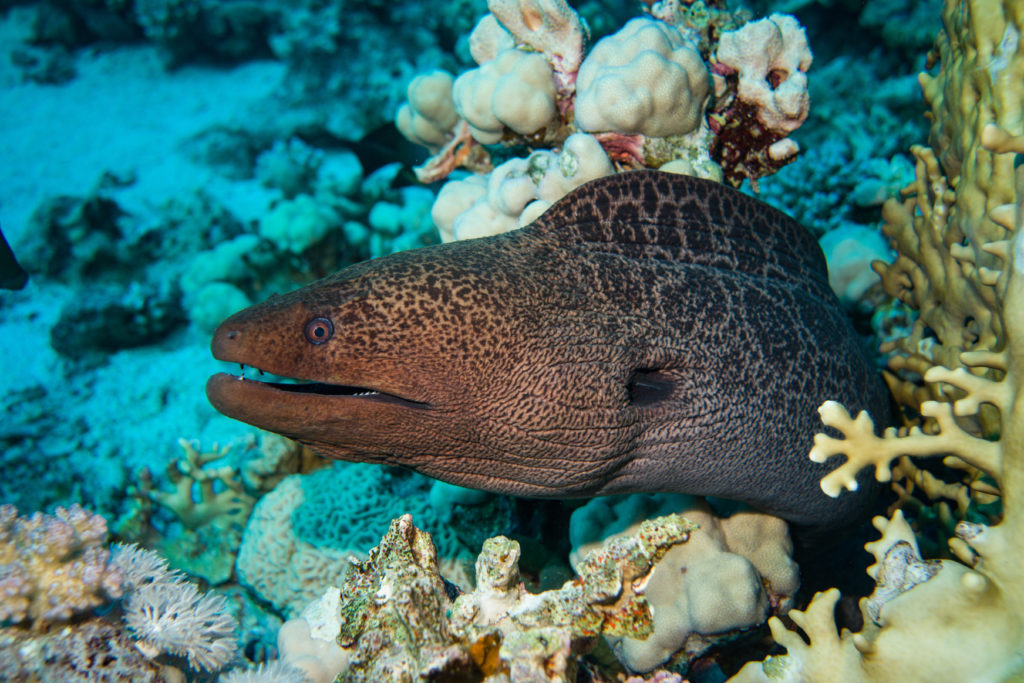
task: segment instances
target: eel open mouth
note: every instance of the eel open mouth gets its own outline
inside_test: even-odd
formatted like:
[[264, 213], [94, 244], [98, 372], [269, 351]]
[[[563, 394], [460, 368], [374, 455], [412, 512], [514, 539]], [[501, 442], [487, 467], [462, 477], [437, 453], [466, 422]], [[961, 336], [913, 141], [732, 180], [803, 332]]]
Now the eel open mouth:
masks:
[[275, 381], [267, 381], [246, 377], [246, 370], [251, 367], [263, 377], [266, 373], [261, 369], [240, 364], [240, 373], [236, 375], [228, 373], [220, 373], [224, 378], [230, 377], [237, 382], [243, 382], [250, 386], [257, 385], [261, 388], [293, 394], [303, 394], [330, 397], [342, 397], [366, 399], [400, 404], [410, 407], [428, 408], [429, 404], [420, 401], [416, 401], [375, 389], [362, 387], [328, 383], [312, 380], [276, 376]]

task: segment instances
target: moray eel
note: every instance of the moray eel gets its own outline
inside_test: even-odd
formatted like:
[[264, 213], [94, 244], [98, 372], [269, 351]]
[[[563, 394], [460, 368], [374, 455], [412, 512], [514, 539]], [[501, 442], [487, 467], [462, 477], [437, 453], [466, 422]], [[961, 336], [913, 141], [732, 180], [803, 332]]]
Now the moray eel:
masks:
[[816, 409], [826, 398], [888, 417], [889, 396], [829, 286], [824, 258], [813, 236], [785, 214], [719, 183], [643, 170], [598, 179], [575, 190], [530, 225], [506, 234], [412, 250], [357, 264], [310, 285], [239, 312], [222, 323], [212, 339], [213, 356], [307, 383], [264, 382], [223, 373], [210, 377], [206, 391], [212, 404], [226, 415], [297, 440], [330, 458], [403, 466], [450, 483], [507, 494], [536, 497], [579, 497], [636, 492], [679, 492], [739, 500], [803, 526], [832, 528], [862, 513], [870, 498], [870, 481], [855, 495], [827, 498], [817, 483], [832, 466], [812, 463], [807, 456], [815, 433], [822, 430]]

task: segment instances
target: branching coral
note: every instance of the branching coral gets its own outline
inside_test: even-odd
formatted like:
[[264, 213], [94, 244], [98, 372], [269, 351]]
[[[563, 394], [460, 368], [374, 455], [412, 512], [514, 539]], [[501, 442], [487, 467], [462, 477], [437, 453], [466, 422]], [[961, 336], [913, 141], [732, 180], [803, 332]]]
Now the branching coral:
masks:
[[[247, 490], [243, 484], [238, 469], [226, 462], [230, 447], [202, 450], [195, 443], [180, 439], [183, 456], [169, 462], [166, 469], [170, 490], [155, 487], [152, 476], [146, 468], [139, 472], [132, 509], [119, 520], [116, 529], [122, 539], [143, 543], [159, 549], [177, 568], [185, 570], [216, 585], [226, 582], [232, 576], [234, 560], [245, 524], [261, 491]], [[170, 511], [184, 528], [180, 532], [172, 534], [154, 529], [153, 504]]]
[[[929, 367], [963, 368], [959, 355], [964, 351], [999, 351], [1005, 343], [1001, 301], [1005, 291], [1007, 272], [1001, 266], [1012, 224], [1014, 154], [1008, 149], [998, 149], [997, 139], [1021, 130], [1020, 82], [1024, 77], [1024, 61], [1015, 49], [1021, 21], [1016, 2], [947, 3], [936, 52], [942, 64], [937, 76], [922, 74], [920, 78], [926, 100], [933, 110], [929, 145], [911, 149], [917, 159], [916, 180], [904, 190], [905, 200], [888, 202], [884, 208], [885, 230], [900, 255], [892, 265], [878, 265], [886, 291], [921, 312], [910, 336], [895, 342], [889, 382], [899, 401], [912, 409], [927, 400], [944, 398], [939, 384], [919, 382]], [[991, 434], [994, 430], [983, 409], [979, 428]], [[996, 379], [1000, 374], [994, 369], [982, 370], [976, 362], [974, 371]]]
[[[868, 546], [878, 562], [868, 570], [878, 585], [874, 594], [860, 602], [866, 625], [860, 633], [836, 633], [831, 614], [839, 594], [835, 590], [817, 595], [806, 612], [790, 615], [811, 640], [810, 647], [776, 620], [771, 623], [773, 636], [790, 651], [786, 658], [747, 667], [737, 680], [762, 680], [761, 673], [773, 680], [897, 681], [902, 680], [1004, 680], [1024, 672], [1021, 656], [1024, 604], [1024, 571], [1019, 560], [1021, 534], [1024, 530], [1024, 508], [1019, 499], [1024, 486], [1024, 233], [1020, 231], [1008, 256], [1008, 288], [1002, 311], [1007, 324], [1007, 347], [1001, 353], [964, 353], [961, 358], [967, 365], [979, 364], [1005, 373], [1000, 381], [935, 366], [926, 373], [926, 381], [941, 382], [965, 392], [953, 405], [931, 401], [924, 406], [942, 427], [938, 434], [913, 433], [901, 435], [890, 429], [882, 439], [870, 433], [871, 423], [865, 414], [853, 419], [836, 403], [823, 407], [824, 422], [842, 432], [844, 439], [819, 435], [814, 454], [820, 457], [834, 453], [846, 453], [849, 461], [823, 481], [823, 489], [835, 495], [839, 484], [851, 486], [853, 474], [863, 466], [874, 466], [879, 479], [887, 478], [889, 462], [898, 455], [945, 456], [990, 474], [1003, 494], [1004, 518], [997, 526], [961, 522], [949, 547], [961, 561], [921, 561], [912, 530], [898, 511], [891, 520], [875, 519], [883, 539]], [[997, 442], [975, 437], [958, 425], [954, 417], [974, 415], [983, 402], [997, 408], [1002, 419], [1002, 436]]]
[[[779, 619], [770, 623], [773, 635], [789, 654], [746, 666], [734, 680], [824, 680], [863, 681], [950, 680], [995, 681], [1018, 680], [1024, 673], [1024, 566], [1020, 561], [1024, 526], [1024, 243], [1024, 167], [1014, 168], [1016, 154], [1024, 153], [1020, 96], [1024, 61], [1015, 46], [1024, 22], [1024, 6], [1017, 0], [1000, 4], [992, 0], [961, 3], [949, 1], [944, 10], [945, 31], [938, 41], [943, 66], [937, 76], [921, 78], [933, 112], [932, 149], [916, 148], [918, 178], [906, 202], [887, 206], [887, 230], [901, 256], [892, 267], [880, 268], [886, 286], [922, 312], [911, 336], [897, 343], [892, 384], [900, 401], [925, 417], [923, 428], [888, 430], [878, 438], [868, 415], [853, 417], [838, 404], [826, 403], [821, 409], [823, 421], [840, 436], [818, 435], [811, 457], [820, 461], [842, 453], [848, 460], [821, 482], [831, 496], [855, 485], [853, 477], [860, 468], [873, 467], [878, 480], [888, 480], [893, 470], [924, 484], [924, 490], [962, 502], [978, 492], [1002, 497], [1002, 519], [990, 524], [960, 520], [948, 545], [956, 560], [923, 560], [913, 531], [901, 512], [874, 521], [882, 539], [866, 546], [877, 561], [867, 571], [876, 583], [875, 593], [860, 602], [865, 625], [860, 632], [837, 631], [833, 617], [838, 591], [817, 594], [807, 609], [790, 615], [807, 638], [787, 630]], [[943, 457], [946, 464], [966, 472], [964, 485], [927, 480], [906, 456]]]
[[174, 511], [178, 518], [189, 528], [197, 528], [215, 521], [222, 526], [238, 525], [243, 527], [256, 498], [245, 490], [234, 467], [224, 464], [214, 468], [208, 465], [225, 458], [230, 447], [214, 447], [208, 451], [201, 451], [196, 443], [180, 438], [179, 445], [184, 452], [184, 457], [173, 460], [168, 464], [167, 475], [173, 491], [151, 490], [148, 496], [155, 502]]
[[[314, 470], [326, 463], [308, 449], [284, 437], [272, 434], [261, 434], [258, 439], [254, 436], [240, 448], [214, 446], [203, 450], [196, 442], [179, 439], [182, 456], [168, 462], [165, 475], [171, 486], [169, 490], [155, 486], [152, 475], [145, 468], [139, 472], [137, 485], [132, 491], [134, 500], [131, 509], [117, 522], [116, 531], [120, 538], [158, 549], [176, 568], [202, 578], [213, 585], [223, 584], [233, 576], [235, 559], [245, 526], [258, 499], [289, 474]], [[183, 529], [171, 534], [153, 518], [154, 504], [172, 513]]]

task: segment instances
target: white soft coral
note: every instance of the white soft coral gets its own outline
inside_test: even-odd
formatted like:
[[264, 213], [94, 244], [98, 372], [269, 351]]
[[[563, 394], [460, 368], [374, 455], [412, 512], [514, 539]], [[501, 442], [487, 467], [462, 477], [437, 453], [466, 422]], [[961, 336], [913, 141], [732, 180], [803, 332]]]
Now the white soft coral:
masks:
[[147, 656], [153, 658], [163, 653], [186, 657], [190, 667], [197, 670], [216, 671], [232, 660], [237, 648], [234, 636], [236, 624], [228, 609], [228, 601], [222, 596], [200, 592], [196, 585], [186, 580], [180, 573], [168, 570], [166, 562], [154, 553], [132, 546], [120, 546], [114, 560], [125, 573], [131, 590], [124, 602], [124, 620], [129, 629], [138, 639], [136, 647]]

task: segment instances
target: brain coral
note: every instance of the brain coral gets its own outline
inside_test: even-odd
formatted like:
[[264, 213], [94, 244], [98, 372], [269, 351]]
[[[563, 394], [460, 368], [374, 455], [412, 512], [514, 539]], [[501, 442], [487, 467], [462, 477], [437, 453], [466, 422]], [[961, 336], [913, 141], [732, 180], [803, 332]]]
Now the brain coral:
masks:
[[333, 466], [310, 474], [289, 476], [257, 503], [244, 533], [236, 564], [239, 580], [290, 617], [297, 615], [310, 602], [320, 596], [326, 586], [340, 586], [350, 565], [349, 558], [359, 557], [380, 541], [380, 530], [393, 518], [409, 512], [437, 535], [439, 549], [456, 549], [458, 544], [452, 531], [441, 523], [430, 505], [427, 480], [398, 477], [381, 467], [350, 463], [338, 463]]
[[283, 480], [277, 487], [258, 502], [246, 527], [236, 562], [236, 568], [240, 583], [250, 588], [262, 599], [272, 604], [288, 616], [296, 615], [327, 586], [339, 585], [349, 564], [349, 553], [333, 549], [319, 548], [297, 539], [293, 531], [291, 521], [292, 512], [304, 501], [300, 475], [293, 475]]
[[[405, 514], [412, 514], [418, 525], [430, 531], [441, 554], [456, 547], [458, 543], [451, 531], [441, 523], [429, 502], [429, 483], [420, 477], [406, 479], [396, 477], [385, 468], [357, 463], [339, 463], [331, 467], [301, 477], [303, 500], [291, 513], [291, 525], [296, 538], [317, 547], [365, 552], [380, 542], [380, 530], [392, 519]], [[338, 495], [343, 491], [358, 491], [359, 495]], [[404, 491], [398, 491], [402, 486], [409, 487]]]

